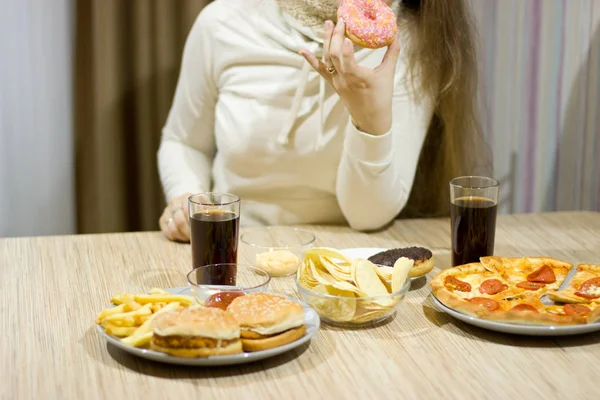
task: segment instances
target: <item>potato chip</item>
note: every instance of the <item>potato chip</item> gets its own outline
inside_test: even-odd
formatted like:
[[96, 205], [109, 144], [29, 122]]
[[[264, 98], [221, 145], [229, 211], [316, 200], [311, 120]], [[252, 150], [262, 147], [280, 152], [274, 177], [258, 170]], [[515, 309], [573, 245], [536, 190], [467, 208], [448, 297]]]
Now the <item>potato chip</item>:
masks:
[[336, 296], [347, 297], [349, 298], [328, 298], [312, 297], [309, 301], [309, 305], [321, 313], [320, 314], [333, 320], [343, 322], [352, 320], [356, 310], [356, 301], [352, 292], [347, 292], [331, 287], [333, 286], [319, 285], [312, 289], [316, 293]]
[[329, 273], [333, 277], [340, 281], [346, 281], [351, 279], [351, 275], [349, 274], [349, 268], [347, 272], [341, 268], [338, 267], [338, 265], [332, 262], [326, 257], [320, 257], [319, 260], [321, 264]]
[[381, 266], [377, 266], [376, 271], [378, 276], [384, 280], [391, 281], [392, 279], [393, 272], [394, 268], [393, 267]]
[[404, 260], [395, 267], [380, 267], [365, 259], [350, 260], [338, 251], [330, 248], [314, 248], [307, 251], [297, 273], [297, 281], [300, 286], [318, 294], [327, 295], [332, 297], [314, 296], [307, 296], [306, 300], [321, 316], [335, 322], [346, 323], [362, 323], [380, 319], [390, 314], [404, 296], [390, 296], [394, 285], [405, 284], [408, 274], [403, 272], [406, 267]]
[[328, 272], [324, 270], [320, 270], [317, 266], [313, 261], [309, 259], [308, 261], [311, 269], [313, 278], [321, 284], [328, 285], [334, 284], [333, 283], [337, 280], [331, 276]]
[[297, 273], [297, 278], [299, 285], [309, 290], [318, 285], [319, 283], [312, 275], [312, 271], [309, 264], [310, 260], [306, 258], [300, 266]]
[[308, 256], [322, 256], [327, 257], [333, 260], [340, 260], [349, 264], [353, 262], [343, 254], [337, 250], [332, 248], [322, 247], [314, 247], [304, 252]]
[[414, 261], [405, 257], [400, 257], [395, 263], [393, 268], [392, 283], [392, 291], [396, 292], [403, 288], [406, 282], [407, 277], [410, 270], [414, 265]]
[[380, 296], [389, 294], [383, 283], [381, 281], [376, 272], [377, 267], [371, 262], [365, 259], [357, 259], [353, 265], [354, 267], [354, 279], [355, 285], [369, 296]]
[[366, 293], [354, 285], [348, 282], [342, 281], [338, 281], [340, 282], [334, 282], [332, 286], [337, 289], [347, 292], [351, 292], [358, 296], [359, 297], [368, 297], [367, 293]]
[[324, 260], [341, 273], [346, 274], [350, 274], [351, 272], [351, 267], [352, 263], [344, 261], [338, 260], [337, 261], [327, 256], [319, 256], [319, 260]]

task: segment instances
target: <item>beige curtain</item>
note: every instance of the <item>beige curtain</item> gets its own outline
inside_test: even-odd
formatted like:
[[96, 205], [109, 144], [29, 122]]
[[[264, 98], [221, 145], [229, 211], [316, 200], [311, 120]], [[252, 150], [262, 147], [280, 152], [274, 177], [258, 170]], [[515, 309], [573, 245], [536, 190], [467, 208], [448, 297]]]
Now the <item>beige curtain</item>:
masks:
[[211, 0], [77, 0], [76, 5], [75, 81], [74, 102], [76, 153], [76, 175], [78, 232], [83, 233], [147, 230], [158, 229], [157, 221], [165, 204], [157, 174], [156, 155], [159, 144], [161, 130], [169, 110], [178, 74], [185, 39], [197, 14]]

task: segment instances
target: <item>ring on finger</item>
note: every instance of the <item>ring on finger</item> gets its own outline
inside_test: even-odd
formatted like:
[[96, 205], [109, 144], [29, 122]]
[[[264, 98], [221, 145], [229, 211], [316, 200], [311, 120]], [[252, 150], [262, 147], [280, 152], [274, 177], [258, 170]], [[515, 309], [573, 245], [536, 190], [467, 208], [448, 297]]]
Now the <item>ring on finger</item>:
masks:
[[332, 75], [336, 73], [337, 72], [335, 67], [331, 66], [328, 66], [326, 69], [327, 72]]

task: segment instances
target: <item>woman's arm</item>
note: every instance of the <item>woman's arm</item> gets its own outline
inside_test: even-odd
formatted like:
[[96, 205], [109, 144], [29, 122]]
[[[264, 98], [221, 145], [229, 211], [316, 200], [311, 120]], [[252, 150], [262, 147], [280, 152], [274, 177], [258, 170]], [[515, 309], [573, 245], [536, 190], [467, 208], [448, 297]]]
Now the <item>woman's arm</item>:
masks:
[[218, 95], [214, 66], [215, 62], [211, 37], [215, 34], [214, 17], [204, 10], [197, 18], [188, 36], [184, 50], [180, 74], [172, 106], [162, 133], [162, 138], [158, 154], [158, 165], [161, 182], [168, 200], [188, 192], [210, 191], [211, 185], [211, 169], [215, 150], [214, 129], [215, 106]]
[[336, 192], [341, 209], [352, 228], [359, 230], [371, 230], [380, 228], [394, 219], [405, 206], [412, 187], [420, 152], [433, 114], [433, 102], [427, 97], [417, 98], [411, 93], [411, 86], [404, 75], [397, 71], [392, 102], [392, 127], [389, 132], [378, 136], [361, 132], [351, 123], [347, 132], [337, 177]]
[[430, 99], [412, 95], [410, 81], [407, 77], [406, 67], [397, 65], [401, 49], [398, 38], [389, 46], [380, 65], [373, 69], [358, 65], [355, 60], [353, 43], [345, 36], [345, 24], [340, 18], [335, 26], [331, 21], [326, 21], [324, 43], [325, 53], [322, 61], [306, 50], [300, 52], [319, 74], [332, 85], [348, 109], [352, 122], [345, 138], [344, 149], [338, 170], [336, 192], [341, 209], [350, 225], [357, 230], [372, 230], [380, 228], [394, 219], [406, 204], [414, 178], [420, 151], [433, 114], [433, 104]]

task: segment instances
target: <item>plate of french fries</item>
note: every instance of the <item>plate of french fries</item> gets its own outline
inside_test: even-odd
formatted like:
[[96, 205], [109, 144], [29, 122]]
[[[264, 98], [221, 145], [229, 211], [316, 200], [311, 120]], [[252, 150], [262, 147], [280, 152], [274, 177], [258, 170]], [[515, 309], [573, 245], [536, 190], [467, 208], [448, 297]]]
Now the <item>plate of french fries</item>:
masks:
[[102, 310], [97, 316], [95, 321], [100, 335], [109, 343], [124, 351], [143, 358], [164, 363], [194, 366], [208, 366], [231, 365], [253, 362], [267, 358], [286, 352], [307, 342], [313, 337], [320, 325], [320, 319], [313, 309], [305, 303], [295, 300], [304, 307], [307, 333], [304, 337], [292, 343], [277, 348], [256, 352], [193, 358], [177, 357], [149, 349], [153, 334], [151, 324], [153, 319], [162, 313], [182, 307], [203, 306], [204, 300], [189, 287], [162, 289], [154, 288], [146, 293], [120, 293], [113, 296], [110, 300], [112, 305]]

